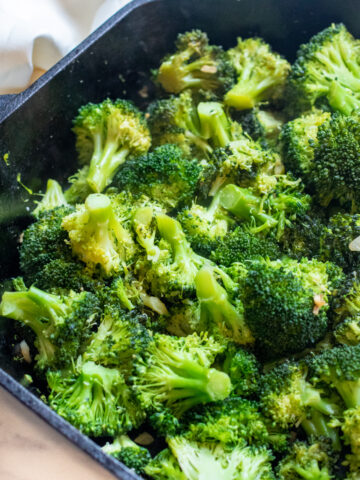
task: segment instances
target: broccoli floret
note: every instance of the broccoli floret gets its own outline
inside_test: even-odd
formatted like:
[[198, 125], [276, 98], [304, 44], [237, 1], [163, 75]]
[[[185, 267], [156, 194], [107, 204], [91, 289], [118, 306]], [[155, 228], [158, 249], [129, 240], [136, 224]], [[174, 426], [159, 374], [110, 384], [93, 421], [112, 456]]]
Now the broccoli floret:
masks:
[[276, 100], [282, 96], [285, 84], [290, 68], [289, 63], [278, 54], [272, 52], [269, 45], [259, 38], [250, 38], [246, 39], [238, 38], [238, 45], [228, 51], [230, 59], [238, 75], [237, 82], [233, 88], [226, 93], [224, 100], [226, 104], [240, 110], [250, 109], [263, 102]]
[[356, 408], [351, 408], [345, 411], [341, 422], [341, 426], [344, 436], [345, 444], [349, 445], [351, 449], [352, 454], [347, 456], [347, 463], [350, 463], [352, 469], [360, 470], [360, 405]]
[[265, 448], [256, 448], [247, 446], [244, 442], [238, 444], [234, 446], [226, 445], [216, 442], [211, 442], [201, 443], [189, 440], [184, 436], [178, 436], [167, 439], [170, 448], [186, 477], [190, 479], [200, 479], [204, 474], [210, 478], [228, 480], [274, 480], [271, 464], [273, 457], [270, 451]]
[[166, 329], [170, 334], [182, 337], [182, 336], [186, 336], [195, 332], [200, 332], [205, 331], [206, 325], [201, 324], [200, 306], [199, 302], [195, 300], [185, 299], [181, 302], [170, 306], [169, 314], [166, 318]]
[[165, 449], [158, 454], [155, 458], [151, 460], [145, 468], [145, 473], [156, 480], [185, 480], [189, 479], [185, 475], [181, 470], [179, 465], [176, 459], [169, 449]]
[[139, 406], [130, 389], [125, 383], [123, 376], [118, 369], [106, 368], [89, 361], [81, 364], [77, 371], [55, 371], [47, 373], [47, 379], [51, 392], [48, 399], [50, 405], [59, 415], [63, 417], [84, 433], [95, 437], [107, 435], [114, 436], [138, 427], [144, 419], [144, 413]]
[[175, 53], [167, 56], [163, 59], [156, 75], [156, 79], [167, 92], [178, 93], [186, 89], [190, 89], [208, 91], [220, 94], [230, 88], [234, 80], [234, 70], [230, 63], [226, 54], [220, 46], [209, 46], [207, 34], [199, 30], [193, 30], [183, 34], [179, 34], [175, 45], [176, 49]]
[[260, 373], [260, 365], [254, 354], [238, 347], [238, 345], [229, 344], [225, 354], [225, 358], [221, 368], [229, 375], [233, 388], [233, 394], [238, 395], [245, 397], [256, 395], [259, 387]]
[[32, 214], [36, 217], [41, 213], [45, 211], [51, 210], [57, 207], [64, 206], [68, 205], [60, 184], [56, 180], [50, 179], [47, 182], [47, 186], [46, 191], [41, 201], [36, 203], [39, 205], [33, 210]]
[[67, 202], [73, 205], [84, 202], [89, 194], [93, 192], [87, 180], [88, 175], [90, 166], [86, 165], [78, 170], [75, 174], [71, 175], [68, 179], [68, 183], [70, 183], [70, 187], [65, 190], [64, 195]]
[[143, 473], [145, 468], [151, 459], [151, 455], [147, 449], [138, 445], [134, 442], [126, 435], [121, 435], [116, 437], [114, 441], [103, 446], [102, 449], [105, 453], [114, 457], [125, 465], [139, 474]]
[[62, 367], [71, 364], [77, 357], [83, 344], [91, 334], [91, 328], [99, 315], [99, 301], [93, 294], [85, 292], [78, 294], [71, 292], [66, 296], [62, 297], [48, 293], [32, 286], [28, 291], [4, 292], [0, 306], [0, 315], [16, 320], [31, 328], [36, 335], [35, 344], [38, 351], [36, 358], [38, 368], [43, 369], [51, 367]]
[[333, 455], [326, 444], [319, 442], [313, 443], [309, 445], [303, 442], [297, 441], [293, 445], [289, 454], [279, 463], [277, 471], [280, 480], [330, 480], [334, 478], [332, 474]]
[[360, 107], [360, 63], [359, 58], [360, 42], [354, 39], [343, 24], [334, 24], [312, 37], [308, 43], [301, 46], [299, 50], [289, 78], [294, 103], [297, 110], [305, 110], [325, 100], [334, 110], [349, 114]]
[[101, 266], [106, 275], [110, 275], [119, 271], [122, 266], [128, 264], [131, 260], [135, 250], [135, 245], [130, 233], [122, 226], [115, 213], [110, 198], [102, 194], [92, 194], [87, 197], [84, 205], [79, 205], [74, 213], [64, 217], [62, 221], [62, 226], [68, 233], [73, 253], [86, 263], [91, 272], [97, 265]]
[[237, 112], [235, 116], [236, 120], [240, 122], [244, 132], [254, 140], [259, 141], [263, 147], [270, 147], [274, 148], [277, 147], [278, 139], [280, 135], [282, 127], [284, 123], [284, 116], [281, 112], [268, 110], [263, 110], [258, 108], [254, 108], [250, 110], [245, 110]]
[[276, 367], [262, 377], [261, 388], [261, 402], [264, 414], [270, 417], [275, 423], [284, 428], [294, 427], [302, 426], [308, 436], [323, 437], [330, 439], [335, 449], [340, 449], [340, 445], [339, 436], [336, 429], [329, 425], [332, 416], [339, 414], [341, 410], [337, 402], [330, 398], [325, 397], [321, 389], [313, 387], [307, 379], [307, 370], [303, 365], [287, 362]]
[[337, 342], [347, 345], [360, 345], [360, 316], [359, 314], [352, 317], [347, 318], [340, 323], [336, 328], [334, 332], [335, 337]]
[[135, 368], [135, 373], [132, 379], [135, 389], [142, 405], [147, 409], [151, 408], [161, 410], [163, 404], [171, 410], [177, 417], [189, 409], [199, 404], [225, 399], [230, 393], [231, 389], [230, 379], [226, 374], [211, 367], [217, 354], [222, 352], [226, 346], [215, 341], [212, 337], [200, 336], [195, 334], [180, 338], [155, 333], [153, 340], [143, 352], [137, 356], [134, 362]]
[[317, 136], [319, 127], [331, 117], [330, 112], [325, 112], [315, 109], [308, 113], [303, 115], [285, 124], [282, 130], [280, 137], [285, 166], [295, 175], [301, 178], [308, 183], [311, 183], [313, 164], [314, 166], [314, 147], [318, 144], [318, 140]]
[[151, 133], [153, 146], [157, 146], [165, 144], [175, 144], [179, 146], [185, 155], [191, 158], [195, 157], [201, 160], [208, 157], [213, 150], [208, 141], [203, 137], [196, 105], [189, 92], [185, 91], [177, 97], [173, 96], [168, 99], [157, 100], [150, 104], [147, 111], [148, 122]]
[[113, 182], [115, 186], [122, 190], [128, 190], [134, 195], [146, 194], [151, 198], [168, 208], [173, 208], [179, 205], [191, 203], [198, 182], [202, 171], [201, 167], [197, 161], [184, 158], [182, 151], [178, 146], [168, 144], [156, 148], [154, 151], [143, 156], [128, 160], [119, 170]]
[[329, 277], [327, 264], [313, 260], [304, 259], [300, 262], [288, 259], [284, 259], [276, 261], [255, 261], [249, 265], [244, 287], [243, 300], [246, 321], [256, 340], [259, 351], [263, 357], [272, 358], [280, 357], [285, 354], [299, 352], [319, 341], [326, 333], [328, 322], [327, 315], [328, 303], [332, 290], [332, 283]]
[[348, 409], [360, 407], [360, 345], [352, 346], [344, 346], [339, 346], [326, 350], [312, 358], [309, 362], [311, 374], [314, 382], [324, 382], [330, 385], [338, 391]]
[[236, 262], [245, 263], [259, 257], [268, 258], [271, 260], [275, 260], [281, 256], [279, 247], [276, 241], [272, 238], [263, 238], [250, 233], [242, 227], [237, 227], [236, 229], [230, 232], [220, 240], [213, 246], [210, 258], [213, 261], [226, 267], [230, 267], [232, 263]]
[[254, 339], [251, 332], [244, 319], [244, 307], [240, 299], [236, 298], [232, 301], [228, 293], [227, 289], [222, 287], [218, 282], [215, 276], [213, 269], [207, 268], [202, 268], [198, 273], [195, 279], [197, 297], [200, 304], [200, 308], [201, 324], [206, 325], [206, 330], [230, 338], [236, 343], [244, 345], [253, 343]]
[[90, 103], [80, 108], [77, 116], [74, 120], [73, 130], [76, 136], [76, 146], [81, 162], [90, 164], [87, 176], [87, 181], [93, 192], [102, 192], [111, 181], [117, 169], [126, 159], [130, 155], [140, 155], [146, 153], [150, 146], [150, 135], [146, 124], [141, 112], [128, 101], [118, 99], [114, 101], [107, 99], [99, 104]]

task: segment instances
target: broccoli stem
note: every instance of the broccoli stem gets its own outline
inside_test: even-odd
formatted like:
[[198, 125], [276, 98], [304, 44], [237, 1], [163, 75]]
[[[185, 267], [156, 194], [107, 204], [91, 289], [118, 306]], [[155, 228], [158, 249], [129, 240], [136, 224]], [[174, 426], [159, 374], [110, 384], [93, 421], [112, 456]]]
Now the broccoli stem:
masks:
[[257, 103], [262, 100], [262, 93], [274, 85], [274, 81], [270, 75], [257, 83], [251, 76], [251, 68], [245, 68], [238, 80], [237, 84], [230, 90], [226, 93], [225, 100], [226, 104], [240, 110], [245, 110], [254, 108]]
[[339, 436], [336, 430], [329, 426], [329, 419], [322, 414], [318, 411], [312, 410], [310, 416], [302, 420], [301, 423], [302, 428], [303, 428], [308, 436], [321, 437], [329, 438], [331, 440], [334, 450], [338, 451], [342, 448]]
[[201, 102], [198, 106], [198, 113], [200, 121], [202, 136], [207, 139], [211, 139], [216, 147], [224, 147], [229, 144], [231, 140], [230, 131], [230, 124], [221, 104], [216, 102]]
[[334, 385], [338, 392], [341, 396], [346, 404], [347, 408], [356, 408], [360, 406], [360, 380], [356, 381], [339, 381], [334, 374]]

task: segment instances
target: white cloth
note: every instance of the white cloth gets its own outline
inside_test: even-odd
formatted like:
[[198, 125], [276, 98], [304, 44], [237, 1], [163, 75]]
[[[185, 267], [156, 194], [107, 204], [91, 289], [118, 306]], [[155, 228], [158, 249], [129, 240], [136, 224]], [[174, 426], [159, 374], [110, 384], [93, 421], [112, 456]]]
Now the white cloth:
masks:
[[34, 69], [47, 70], [84, 39], [90, 33], [130, 0], [0, 0], [0, 94], [11, 93], [22, 90], [29, 85]]

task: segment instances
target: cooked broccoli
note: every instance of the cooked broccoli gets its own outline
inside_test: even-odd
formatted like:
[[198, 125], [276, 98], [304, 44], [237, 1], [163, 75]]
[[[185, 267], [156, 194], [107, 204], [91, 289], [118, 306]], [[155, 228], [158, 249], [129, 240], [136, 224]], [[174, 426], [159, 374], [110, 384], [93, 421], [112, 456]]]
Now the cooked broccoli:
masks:
[[238, 395], [245, 397], [256, 395], [259, 387], [260, 379], [260, 365], [254, 354], [238, 347], [239, 345], [229, 344], [225, 354], [224, 362], [222, 364], [222, 369], [229, 375], [233, 388], [233, 394]]
[[331, 440], [334, 448], [338, 450], [340, 446], [339, 436], [336, 429], [330, 426], [331, 417], [341, 413], [341, 408], [338, 403], [331, 398], [324, 396], [322, 390], [311, 385], [307, 379], [307, 369], [302, 365], [294, 363], [286, 362], [274, 368], [262, 378], [261, 387], [261, 402], [264, 413], [272, 419], [275, 423], [284, 428], [295, 427], [302, 426], [308, 436], [321, 437], [325, 437]]
[[227, 289], [222, 287], [218, 282], [212, 268], [202, 268], [198, 273], [195, 279], [197, 297], [200, 304], [200, 308], [201, 324], [206, 325], [206, 330], [231, 339], [236, 343], [244, 345], [253, 343], [254, 339], [250, 330], [245, 321], [244, 314], [244, 307], [240, 299], [236, 298], [232, 300], [229, 295]]
[[347, 456], [348, 463], [351, 465], [351, 469], [355, 469], [358, 471], [360, 468], [360, 405], [356, 408], [350, 408], [344, 412], [344, 417], [341, 423], [341, 427], [344, 435], [345, 444], [349, 445], [351, 449], [352, 454]]
[[102, 449], [105, 453], [114, 457], [125, 465], [139, 474], [143, 473], [145, 468], [151, 459], [151, 455], [147, 449], [138, 445], [126, 435], [121, 435], [116, 437], [112, 443], [108, 443], [103, 446]]
[[289, 79], [295, 110], [305, 110], [319, 103], [323, 105], [327, 102], [333, 110], [348, 114], [360, 108], [360, 63], [359, 58], [360, 44], [359, 40], [354, 39], [343, 24], [334, 24], [312, 37], [308, 43], [301, 46], [297, 55], [297, 59], [292, 67]]
[[245, 110], [237, 112], [235, 116], [236, 120], [240, 122], [244, 132], [254, 140], [258, 140], [263, 147], [270, 147], [274, 148], [277, 147], [278, 140], [284, 123], [285, 117], [280, 111], [263, 110], [256, 107], [250, 110]]
[[189, 480], [181, 470], [179, 465], [176, 459], [168, 448], [159, 453], [155, 458], [150, 461], [148, 465], [144, 469], [146, 474], [156, 480]]
[[84, 342], [89, 338], [93, 324], [97, 321], [99, 314], [99, 301], [93, 294], [85, 292], [78, 294], [71, 292], [66, 296], [62, 297], [48, 293], [32, 286], [28, 291], [4, 292], [0, 306], [0, 315], [16, 320], [29, 327], [36, 334], [35, 345], [38, 351], [36, 358], [38, 368], [43, 369], [54, 367], [63, 367], [69, 365], [76, 360]]
[[156, 79], [167, 92], [178, 93], [186, 89], [191, 89], [221, 93], [230, 88], [234, 80], [234, 70], [229, 61], [227, 55], [221, 47], [209, 45], [207, 34], [199, 30], [193, 30], [188, 32], [178, 35], [175, 45], [176, 49], [175, 53], [169, 55], [164, 58], [156, 74]]
[[73, 205], [84, 202], [89, 194], [94, 193], [90, 186], [87, 180], [90, 166], [86, 165], [78, 170], [75, 174], [71, 175], [68, 179], [68, 183], [70, 183], [70, 187], [65, 190], [64, 195], [67, 202]]
[[146, 194], [151, 198], [168, 208], [173, 208], [182, 204], [189, 204], [193, 198], [202, 170], [200, 164], [195, 160], [190, 160], [184, 157], [180, 148], [175, 145], [167, 144], [154, 149], [151, 153], [128, 160], [119, 170], [114, 180], [113, 184], [121, 190], [128, 190], [134, 195]]
[[230, 394], [231, 386], [229, 377], [224, 373], [211, 367], [217, 355], [225, 349], [226, 345], [218, 343], [211, 337], [194, 334], [181, 338], [159, 334], [155, 334], [153, 340], [142, 353], [137, 355], [134, 361], [135, 371], [132, 382], [142, 405], [145, 409], [153, 408], [161, 410], [163, 404], [178, 416], [196, 405], [224, 399]]
[[238, 38], [238, 45], [228, 51], [230, 60], [234, 66], [238, 76], [237, 82], [233, 88], [226, 93], [224, 100], [226, 104], [239, 110], [243, 110], [252, 108], [264, 102], [277, 100], [282, 96], [285, 84], [290, 68], [289, 63], [279, 55], [271, 51], [271, 47], [259, 38], [250, 38], [246, 39]]
[[277, 472], [280, 480], [329, 480], [333, 479], [332, 470], [333, 459], [332, 454], [326, 444], [319, 442], [313, 443], [309, 445], [303, 442], [297, 441], [292, 446], [290, 453], [279, 463]]
[[328, 272], [330, 265], [314, 260], [308, 260], [304, 258], [301, 262], [284, 258], [283, 260], [271, 261], [267, 260], [255, 261], [248, 267], [248, 273], [244, 282], [244, 288], [243, 299], [245, 319], [255, 338], [261, 357], [274, 358], [301, 351], [305, 348], [313, 345], [325, 335], [328, 326], [327, 309], [333, 286], [332, 277]]
[[135, 250], [135, 245], [130, 233], [122, 226], [115, 213], [114, 208], [109, 197], [102, 194], [92, 194], [87, 197], [84, 205], [79, 205], [74, 213], [64, 217], [62, 221], [62, 226], [68, 233], [73, 253], [86, 263], [91, 272], [95, 269], [97, 265], [101, 266], [106, 275], [111, 275], [119, 271], [122, 266], [130, 262]]
[[126, 384], [122, 375], [118, 369], [108, 368], [95, 364], [92, 360], [81, 364], [77, 371], [52, 371], [46, 375], [51, 392], [48, 399], [50, 406], [60, 415], [86, 434], [94, 436], [117, 435], [138, 427], [143, 421], [145, 416], [130, 389]]
[[67, 202], [60, 185], [56, 180], [50, 179], [47, 182], [47, 186], [46, 191], [41, 201], [37, 202], [37, 207], [33, 210], [32, 214], [36, 217], [38, 217], [40, 213], [62, 206], [66, 206]]
[[118, 99], [114, 101], [107, 99], [99, 104], [90, 103], [80, 108], [77, 116], [74, 120], [73, 130], [76, 136], [76, 145], [81, 163], [90, 163], [87, 179], [89, 185], [94, 192], [102, 192], [111, 181], [118, 167], [131, 155], [140, 155], [146, 153], [150, 146], [150, 135], [144, 119], [140, 111], [128, 101]]
[[338, 325], [334, 331], [335, 338], [339, 343], [347, 345], [356, 345], [360, 344], [360, 313], [352, 317], [349, 317], [344, 320]]

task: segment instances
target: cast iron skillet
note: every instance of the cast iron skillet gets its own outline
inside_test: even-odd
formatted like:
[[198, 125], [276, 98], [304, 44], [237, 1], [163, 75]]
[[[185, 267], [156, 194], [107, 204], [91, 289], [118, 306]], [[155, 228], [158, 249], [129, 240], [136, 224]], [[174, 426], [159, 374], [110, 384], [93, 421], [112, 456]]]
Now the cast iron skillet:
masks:
[[[163, 55], [172, 49], [177, 33], [198, 27], [207, 32], [212, 42], [228, 47], [233, 46], [237, 36], [261, 36], [291, 61], [299, 45], [313, 35], [333, 22], [344, 22], [354, 35], [360, 37], [360, 12], [358, 0], [140, 0], [134, 0], [115, 15], [22, 94], [0, 97], [0, 295], [6, 286], [5, 279], [18, 274], [18, 262], [17, 243], [20, 232], [29, 222], [29, 212], [32, 200], [15, 178], [19, 172], [23, 183], [36, 191], [44, 187], [48, 177], [62, 181], [75, 170], [76, 160], [71, 124], [79, 106], [90, 101], [97, 102], [108, 96], [113, 98], [120, 97], [131, 99], [142, 108], [147, 101], [138, 93], [147, 84], [150, 97], [153, 93], [148, 70], [157, 66]], [[9, 323], [2, 318], [0, 325], [0, 384], [59, 431], [121, 479], [126, 480], [139, 478], [120, 463], [104, 454], [98, 446], [54, 413], [33, 394], [18, 383], [24, 372], [23, 367], [12, 362], [8, 341], [10, 333]], [[9, 152], [8, 165], [1, 158]]]

